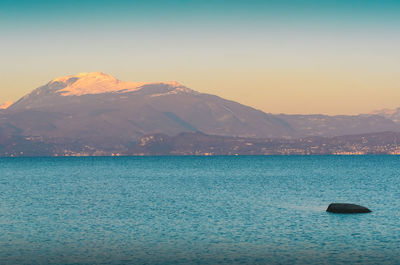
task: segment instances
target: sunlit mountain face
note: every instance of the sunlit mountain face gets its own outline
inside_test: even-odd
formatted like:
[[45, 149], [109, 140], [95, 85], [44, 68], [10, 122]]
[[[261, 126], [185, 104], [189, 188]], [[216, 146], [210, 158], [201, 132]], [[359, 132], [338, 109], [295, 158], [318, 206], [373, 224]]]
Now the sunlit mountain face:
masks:
[[92, 94], [113, 93], [124, 93], [136, 91], [147, 85], [158, 85], [163, 84], [178, 88], [179, 87], [183, 88], [182, 85], [174, 81], [168, 82], [148, 83], [144, 82], [137, 83], [133, 82], [127, 82], [119, 80], [110, 75], [100, 72], [95, 72], [91, 73], [80, 73], [76, 75], [60, 77], [50, 81], [47, 85], [47, 90], [65, 96], [78, 96]]

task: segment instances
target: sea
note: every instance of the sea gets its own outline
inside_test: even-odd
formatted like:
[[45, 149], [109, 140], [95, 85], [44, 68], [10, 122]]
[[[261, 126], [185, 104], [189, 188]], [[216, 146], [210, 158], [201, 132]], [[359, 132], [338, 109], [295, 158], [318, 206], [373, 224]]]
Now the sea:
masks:
[[[114, 157], [0, 158], [0, 264], [400, 264], [400, 156], [367, 155], [363, 156], [209, 156]], [[369, 208], [373, 212], [365, 214], [336, 214], [326, 212], [327, 205], [334, 202], [356, 203]]]

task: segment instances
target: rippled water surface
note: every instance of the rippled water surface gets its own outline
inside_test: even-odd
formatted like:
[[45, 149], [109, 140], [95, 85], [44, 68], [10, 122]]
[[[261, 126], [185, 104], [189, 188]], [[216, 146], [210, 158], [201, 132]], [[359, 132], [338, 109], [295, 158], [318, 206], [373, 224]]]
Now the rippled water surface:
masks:
[[[348, 264], [400, 264], [400, 156], [289, 156], [239, 157], [161, 157], [77, 158], [14, 158], [0, 159], [0, 264]], [[367, 214], [345, 215], [326, 213], [325, 208], [332, 202], [351, 202], [366, 206], [374, 212]]]

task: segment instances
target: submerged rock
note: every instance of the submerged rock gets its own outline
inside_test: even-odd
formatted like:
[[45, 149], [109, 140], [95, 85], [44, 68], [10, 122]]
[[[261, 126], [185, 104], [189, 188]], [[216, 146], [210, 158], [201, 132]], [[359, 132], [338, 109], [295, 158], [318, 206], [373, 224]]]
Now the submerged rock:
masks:
[[347, 203], [333, 203], [329, 205], [326, 211], [328, 212], [337, 213], [368, 213], [372, 211], [367, 208], [359, 205]]

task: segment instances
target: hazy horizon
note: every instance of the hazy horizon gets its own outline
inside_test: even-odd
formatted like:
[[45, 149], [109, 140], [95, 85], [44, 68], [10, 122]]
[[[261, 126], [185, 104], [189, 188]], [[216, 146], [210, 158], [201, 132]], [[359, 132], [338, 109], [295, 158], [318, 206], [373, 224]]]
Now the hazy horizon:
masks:
[[251, 106], [269, 113], [333, 114], [351, 114], [368, 113], [376, 109], [397, 108], [400, 95], [399, 83], [400, 69], [397, 65], [400, 58], [399, 10], [400, 1], [367, 1], [255, 1], [203, 1], [199, 2], [187, 1], [114, 1], [110, 3], [103, 1], [36, 1], [32, 3], [24, 1], [1, 1], [0, 6], [0, 27], [3, 37], [1, 44], [1, 56], [0, 103], [17, 100], [34, 89], [57, 77], [79, 73], [101, 71], [112, 75], [121, 80], [137, 82], [177, 81], [196, 91], [213, 94]]

